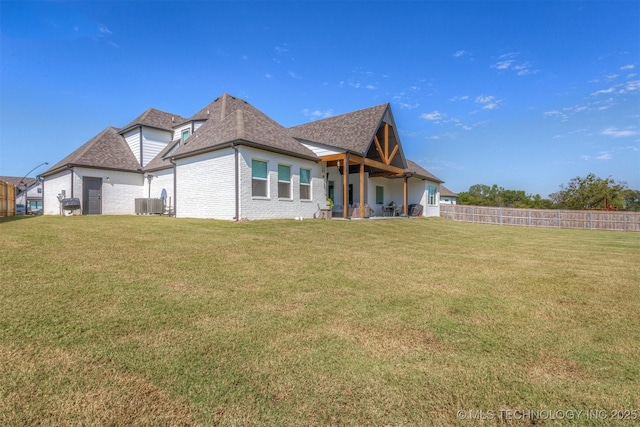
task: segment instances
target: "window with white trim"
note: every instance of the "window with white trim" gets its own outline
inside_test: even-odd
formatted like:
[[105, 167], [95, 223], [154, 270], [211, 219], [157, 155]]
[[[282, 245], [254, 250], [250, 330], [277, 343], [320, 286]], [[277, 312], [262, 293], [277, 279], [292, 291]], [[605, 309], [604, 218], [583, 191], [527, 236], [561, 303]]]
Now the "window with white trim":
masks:
[[284, 198], [291, 199], [291, 167], [287, 165], [278, 164], [278, 198]]
[[429, 185], [428, 188], [428, 204], [431, 205], [436, 205], [436, 198], [437, 188], [434, 186]]
[[311, 198], [310, 186], [311, 180], [311, 170], [300, 168], [300, 200], [310, 200]]
[[186, 129], [182, 131], [181, 138], [181, 142], [187, 141], [186, 140], [190, 135], [190, 130], [188, 129]]
[[258, 160], [252, 160], [252, 197], [268, 197], [267, 162]]

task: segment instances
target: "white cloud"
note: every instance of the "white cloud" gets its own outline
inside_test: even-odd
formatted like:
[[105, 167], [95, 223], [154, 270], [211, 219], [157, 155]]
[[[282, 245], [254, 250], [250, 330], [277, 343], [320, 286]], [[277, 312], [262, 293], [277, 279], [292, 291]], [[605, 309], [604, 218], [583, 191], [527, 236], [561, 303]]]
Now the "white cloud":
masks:
[[640, 133], [632, 128], [623, 129], [619, 129], [615, 127], [609, 127], [602, 131], [601, 134], [607, 136], [616, 138], [623, 137], [629, 137], [633, 136], [640, 135]]
[[605, 152], [595, 157], [596, 160], [610, 160], [614, 157], [613, 156], [611, 153]]
[[470, 97], [466, 95], [462, 96], [456, 96], [449, 99], [453, 102], [460, 101], [468, 100]]
[[323, 111], [319, 110], [316, 110], [304, 109], [303, 112], [304, 115], [311, 118], [315, 120], [327, 118], [333, 116], [333, 112], [331, 109]]
[[617, 74], [610, 74], [606, 76], [605, 75], [605, 79], [608, 81], [611, 81], [616, 79], [616, 78], [620, 76]]
[[266, 73], [265, 76], [265, 78], [270, 79], [274, 78], [273, 77], [270, 73]]
[[281, 44], [275, 47], [275, 50], [278, 55], [282, 55], [289, 51], [289, 47], [288, 44], [284, 43], [285, 44]]
[[490, 66], [491, 68], [499, 70], [511, 70], [515, 72], [519, 76], [523, 76], [536, 73], [539, 71], [531, 69], [531, 64], [527, 61], [522, 61], [522, 62], [517, 59], [520, 54], [516, 52], [511, 52], [500, 56], [498, 61]]
[[492, 69], [493, 68], [500, 70], [508, 69], [512, 66], [515, 61], [513, 60], [507, 60], [505, 61], [500, 61], [495, 64], [492, 65]]
[[366, 85], [365, 88], [368, 89], [372, 89], [370, 90], [377, 89], [377, 87], [373, 85], [369, 84], [370, 85]]
[[486, 95], [482, 95], [475, 98], [475, 102], [482, 105], [482, 109], [486, 109], [490, 110], [497, 109], [502, 102], [502, 101], [498, 99], [493, 96]]
[[404, 109], [411, 110], [419, 107], [421, 105], [418, 103], [412, 104], [399, 102], [397, 105], [402, 109]]
[[446, 119], [447, 115], [436, 110], [430, 113], [424, 113], [420, 115], [420, 118], [437, 123], [439, 123]]
[[98, 27], [100, 33], [104, 34], [108, 34], [109, 35], [113, 33], [104, 25], [100, 24]]
[[613, 87], [609, 87], [611, 88], [601, 90], [591, 93], [591, 96], [596, 96], [602, 94], [607, 94], [615, 92], [616, 89]]
[[631, 64], [627, 65], [620, 67], [620, 70], [631, 70], [635, 68], [635, 66], [634, 64]]
[[568, 120], [568, 116], [560, 111], [556, 110], [551, 110], [553, 111], [544, 112], [544, 117], [547, 118], [558, 118], [562, 120], [562, 121], [566, 121]]
[[469, 56], [470, 54], [468, 51], [464, 50], [458, 50], [451, 56], [458, 58], [465, 56]]
[[517, 73], [517, 75], [527, 75], [532, 73], [531, 68], [530, 70], [530, 65], [528, 62], [522, 63], [524, 64], [514, 66], [513, 68]]
[[301, 80], [303, 78], [294, 72], [289, 70], [288, 75], [291, 77], [295, 79]]
[[624, 88], [627, 91], [633, 91], [640, 90], [640, 80], [634, 80], [636, 81], [631, 81], [627, 82]]

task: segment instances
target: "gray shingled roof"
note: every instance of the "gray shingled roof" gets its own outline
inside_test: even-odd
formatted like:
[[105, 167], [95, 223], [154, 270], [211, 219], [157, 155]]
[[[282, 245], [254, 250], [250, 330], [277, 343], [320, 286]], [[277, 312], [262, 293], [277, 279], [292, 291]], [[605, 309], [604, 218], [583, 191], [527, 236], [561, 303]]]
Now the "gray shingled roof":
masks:
[[458, 197], [458, 194], [453, 192], [443, 185], [441, 185], [440, 188], [440, 193], [441, 197]]
[[142, 169], [145, 171], [159, 170], [164, 168], [173, 167], [168, 158], [165, 159], [166, 154], [177, 144], [180, 142], [180, 139], [176, 139], [167, 144], [158, 154]]
[[172, 131], [173, 127], [189, 120], [177, 115], [152, 108], [149, 108], [142, 114], [125, 126], [121, 128], [120, 133], [124, 132], [135, 126], [140, 125]]
[[0, 176], [0, 181], [3, 181], [14, 185], [17, 190], [20, 186], [20, 190], [25, 189], [24, 185], [21, 185], [20, 182], [23, 182], [28, 187], [29, 187], [34, 184], [35, 184], [36, 180], [35, 178], [29, 177], [25, 177], [23, 181], [21, 177], [5, 176]]
[[407, 159], [407, 167], [406, 171], [414, 174], [434, 182], [440, 183], [444, 182], [413, 161]]
[[385, 103], [380, 105], [349, 113], [292, 127], [288, 129], [290, 135], [295, 138], [308, 141], [320, 143], [365, 155], [389, 105]]
[[53, 173], [67, 165], [114, 169], [132, 171], [140, 171], [140, 165], [125, 140], [119, 133], [119, 129], [112, 127], [108, 127], [62, 160], [47, 170], [43, 175], [47, 175]]
[[177, 157], [185, 157], [191, 153], [207, 151], [232, 142], [237, 142], [256, 146], [264, 149], [317, 160], [317, 156], [310, 150], [291, 137], [285, 128], [245, 101], [226, 94], [224, 94], [191, 118], [195, 120], [201, 120], [208, 110], [208, 118], [187, 140], [184, 145], [177, 149], [173, 155]]

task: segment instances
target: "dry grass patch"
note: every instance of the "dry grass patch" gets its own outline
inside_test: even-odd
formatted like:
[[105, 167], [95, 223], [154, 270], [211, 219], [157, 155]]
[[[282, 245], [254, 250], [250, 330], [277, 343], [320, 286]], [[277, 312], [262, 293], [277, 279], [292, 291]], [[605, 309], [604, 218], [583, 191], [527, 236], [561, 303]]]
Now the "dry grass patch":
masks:
[[168, 396], [161, 388], [137, 374], [111, 366], [103, 362], [90, 360], [80, 354], [59, 349], [11, 348], [1, 347], [0, 356], [3, 362], [0, 371], [1, 378], [0, 421], [1, 425], [116, 425], [120, 426], [139, 425], [193, 425], [194, 420], [188, 405], [180, 399]]

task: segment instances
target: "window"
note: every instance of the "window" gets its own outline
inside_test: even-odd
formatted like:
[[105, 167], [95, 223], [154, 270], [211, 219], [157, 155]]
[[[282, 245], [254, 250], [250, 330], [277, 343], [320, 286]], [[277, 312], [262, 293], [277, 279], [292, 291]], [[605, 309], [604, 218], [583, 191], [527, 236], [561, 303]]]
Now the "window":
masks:
[[268, 187], [267, 182], [267, 163], [263, 161], [256, 160], [252, 160], [252, 197], [267, 197], [268, 195], [267, 191]]
[[431, 205], [436, 205], [436, 196], [437, 188], [434, 186], [429, 185], [428, 188], [428, 204]]
[[190, 132], [189, 129], [186, 129], [182, 131], [181, 142], [183, 142], [190, 136]]
[[348, 191], [348, 197], [349, 205], [352, 206], [353, 204], [353, 184], [349, 184]]
[[37, 192], [38, 194], [42, 194], [42, 188], [37, 188]]
[[329, 181], [328, 184], [328, 190], [327, 194], [328, 198], [335, 202], [334, 193], [334, 187], [335, 189], [334, 181]]
[[310, 178], [311, 171], [307, 169], [300, 169], [300, 200], [311, 200], [310, 187], [310, 182], [311, 176]]
[[291, 198], [291, 167], [286, 165], [282, 165], [278, 164], [278, 198]]
[[376, 186], [376, 204], [384, 204], [384, 187], [380, 186]]

